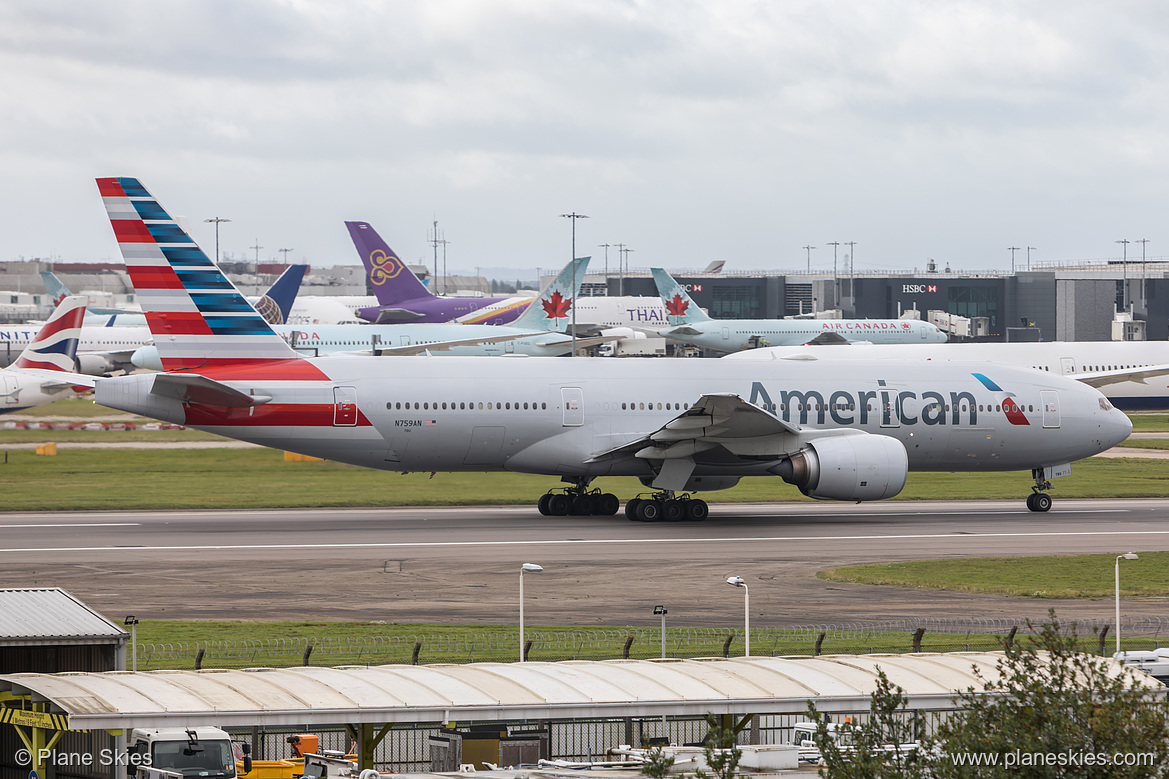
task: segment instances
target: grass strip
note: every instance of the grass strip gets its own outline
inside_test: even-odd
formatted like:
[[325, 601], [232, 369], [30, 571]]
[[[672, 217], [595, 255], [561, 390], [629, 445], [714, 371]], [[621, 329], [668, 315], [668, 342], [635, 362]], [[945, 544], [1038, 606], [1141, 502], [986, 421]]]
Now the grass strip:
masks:
[[[896, 563], [848, 566], [820, 571], [816, 576], [827, 581], [1038, 598], [1112, 599], [1115, 595], [1115, 554], [1041, 557], [1004, 557], [913, 561]], [[1140, 560], [1122, 562], [1121, 597], [1163, 598], [1169, 595], [1169, 552], [1141, 552]]]

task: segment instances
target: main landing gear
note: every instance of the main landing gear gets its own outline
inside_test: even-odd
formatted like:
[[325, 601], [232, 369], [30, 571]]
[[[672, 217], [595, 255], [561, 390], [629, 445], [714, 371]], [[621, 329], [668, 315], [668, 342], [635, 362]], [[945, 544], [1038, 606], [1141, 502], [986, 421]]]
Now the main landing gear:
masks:
[[683, 520], [698, 521], [705, 520], [710, 512], [705, 501], [686, 495], [675, 497], [674, 491], [663, 491], [644, 498], [639, 496], [631, 499], [626, 503], [625, 512], [629, 519], [635, 521], [679, 521]]
[[1034, 512], [1046, 512], [1052, 507], [1052, 498], [1044, 491], [1052, 488], [1052, 483], [1044, 477], [1044, 469], [1033, 469], [1032, 473], [1036, 483], [1032, 488], [1033, 492], [1027, 496], [1026, 503], [1027, 508]]
[[586, 485], [579, 485], [565, 488], [563, 492], [549, 492], [540, 497], [537, 506], [540, 513], [545, 516], [592, 515], [611, 516], [617, 514], [620, 508], [620, 500], [613, 493], [603, 493], [599, 490], [588, 490]]

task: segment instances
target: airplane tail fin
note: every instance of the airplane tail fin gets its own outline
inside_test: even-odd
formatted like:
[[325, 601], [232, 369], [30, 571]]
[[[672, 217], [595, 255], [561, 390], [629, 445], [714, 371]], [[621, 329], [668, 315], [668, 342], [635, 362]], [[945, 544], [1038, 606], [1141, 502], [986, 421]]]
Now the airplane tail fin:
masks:
[[273, 360], [298, 359], [299, 355], [277, 335], [237, 289], [136, 178], [97, 178], [97, 183], [133, 285], [155, 341], [163, 365], [168, 371]]
[[400, 259], [373, 228], [366, 222], [347, 222], [346, 226], [364, 265], [374, 294], [380, 305], [385, 306], [395, 305], [403, 301], [421, 298], [435, 297], [409, 268]]
[[75, 357], [87, 303], [86, 296], [67, 296], [57, 306], [36, 336], [14, 361], [13, 367], [25, 369], [38, 369], [60, 371], [71, 373], [75, 371]]
[[54, 273], [50, 271], [41, 271], [40, 276], [55, 306], [59, 306], [64, 299], [72, 295], [72, 293]]
[[[517, 327], [527, 328], [532, 330], [565, 332], [572, 320], [572, 308], [576, 303], [591, 257], [581, 257], [570, 262], [524, 311], [512, 324]], [[575, 289], [573, 284], [575, 274]]]
[[288, 323], [290, 310], [299, 292], [302, 281], [307, 269], [305, 265], [294, 264], [289, 266], [262, 297], [256, 302], [255, 307], [258, 313], [270, 324], [277, 325]]
[[673, 325], [677, 325], [701, 321], [706, 321], [710, 319], [694, 302], [676, 281], [663, 268], [651, 268], [652, 274], [660, 296], [666, 309], [668, 321]]
[[712, 260], [703, 271], [704, 274], [716, 274], [721, 273], [726, 263], [726, 260]]

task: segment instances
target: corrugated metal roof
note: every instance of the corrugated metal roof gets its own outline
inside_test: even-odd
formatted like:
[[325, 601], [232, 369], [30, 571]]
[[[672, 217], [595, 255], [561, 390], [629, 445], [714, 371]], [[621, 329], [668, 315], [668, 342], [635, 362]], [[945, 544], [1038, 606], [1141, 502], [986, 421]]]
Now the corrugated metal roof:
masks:
[[123, 642], [129, 636], [125, 631], [60, 588], [0, 589], [0, 646], [31, 645], [109, 644]]
[[[983, 688], [981, 679], [995, 679], [999, 653], [937, 654], [735, 658], [731, 659], [579, 661], [412, 666], [396, 665], [361, 667], [36, 674], [0, 676], [0, 690], [49, 701], [53, 712], [69, 714], [72, 728], [258, 725], [314, 725], [339, 723], [444, 722], [452, 720], [549, 719], [604, 716], [619, 717], [705, 714], [802, 713], [810, 697], [825, 711], [867, 710], [880, 668], [907, 693], [910, 708], [949, 709], [956, 691]], [[1165, 689], [1149, 677], [1150, 688]], [[1115, 673], [1131, 673], [1117, 663]]]

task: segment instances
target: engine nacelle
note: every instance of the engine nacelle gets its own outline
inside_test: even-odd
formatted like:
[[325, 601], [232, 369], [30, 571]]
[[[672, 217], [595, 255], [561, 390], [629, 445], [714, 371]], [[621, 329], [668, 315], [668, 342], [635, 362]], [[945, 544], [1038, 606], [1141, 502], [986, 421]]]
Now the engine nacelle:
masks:
[[[732, 488], [738, 484], [740, 477], [718, 476], [691, 476], [680, 491], [712, 491]], [[651, 488], [656, 476], [640, 477], [641, 484]]]
[[106, 355], [99, 353], [77, 353], [76, 358], [79, 373], [87, 375], [99, 376], [116, 370], [116, 363]]
[[865, 501], [890, 498], [898, 494], [905, 485], [908, 469], [908, 458], [904, 445], [897, 439], [881, 435], [860, 434], [815, 439], [772, 471], [800, 489], [806, 496], [821, 499]]

